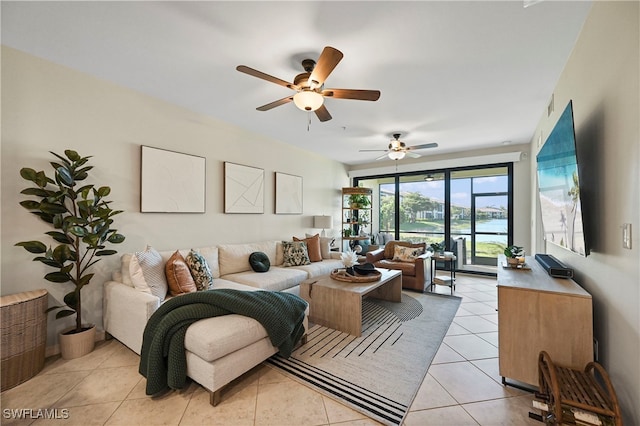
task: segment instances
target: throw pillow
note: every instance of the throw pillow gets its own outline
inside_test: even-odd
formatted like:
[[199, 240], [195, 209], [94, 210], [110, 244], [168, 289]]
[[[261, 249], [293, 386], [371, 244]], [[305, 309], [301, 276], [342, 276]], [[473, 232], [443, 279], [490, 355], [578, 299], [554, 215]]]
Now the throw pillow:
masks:
[[309, 259], [307, 247], [306, 242], [302, 241], [283, 241], [283, 266], [287, 267], [292, 266], [296, 266], [307, 265], [311, 263]]
[[270, 267], [270, 262], [268, 257], [265, 253], [261, 252], [253, 252], [249, 257], [249, 262], [252, 268], [256, 272], [267, 272]]
[[408, 262], [413, 262], [416, 258], [422, 254], [422, 249], [396, 245], [394, 249], [394, 254], [393, 261]]
[[190, 271], [196, 285], [197, 291], [202, 291], [211, 289], [213, 286], [213, 278], [211, 270], [205, 258], [198, 252], [192, 249], [186, 256], [185, 261]]
[[173, 296], [198, 291], [188, 266], [184, 258], [177, 250], [168, 260], [165, 266], [165, 271], [169, 287], [170, 294]]
[[298, 239], [297, 237], [293, 237], [293, 241], [302, 241], [306, 242], [309, 259], [311, 262], [315, 262], [322, 261], [322, 256], [320, 242], [320, 238], [319, 234], [315, 234], [314, 236], [303, 239]]
[[[322, 237], [321, 235], [320, 240], [320, 245], [321, 255], [322, 259], [330, 259], [331, 257], [331, 245], [334, 240], [335, 242], [335, 237]], [[308, 238], [313, 237], [313, 235], [307, 234], [305, 234], [305, 237]]]
[[131, 280], [135, 288], [139, 290], [153, 295], [164, 301], [168, 291], [168, 285], [165, 274], [164, 263], [161, 256], [156, 250], [149, 246], [142, 252], [137, 252], [131, 257], [130, 266], [130, 274]]
[[130, 267], [131, 259], [134, 255], [131, 253], [126, 253], [121, 256], [121, 274], [122, 282], [130, 287], [134, 287], [133, 283], [131, 280], [130, 271]]

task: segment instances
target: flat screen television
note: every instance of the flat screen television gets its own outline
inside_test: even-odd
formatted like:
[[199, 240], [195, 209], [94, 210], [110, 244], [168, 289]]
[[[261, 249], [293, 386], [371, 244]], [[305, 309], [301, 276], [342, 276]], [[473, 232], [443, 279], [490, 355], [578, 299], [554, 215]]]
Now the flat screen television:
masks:
[[588, 256], [588, 249], [584, 231], [583, 212], [581, 198], [579, 167], [576, 146], [572, 101], [569, 102], [537, 155], [538, 194], [541, 209], [544, 237], [546, 241], [584, 256]]

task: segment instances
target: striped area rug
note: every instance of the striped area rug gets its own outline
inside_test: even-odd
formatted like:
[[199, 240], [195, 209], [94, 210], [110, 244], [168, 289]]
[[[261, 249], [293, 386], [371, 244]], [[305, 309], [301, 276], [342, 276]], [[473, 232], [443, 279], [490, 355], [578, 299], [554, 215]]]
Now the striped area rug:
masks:
[[309, 330], [307, 343], [296, 350], [289, 359], [285, 359], [277, 355], [270, 358], [268, 364], [282, 371], [290, 377], [323, 393], [384, 424], [391, 425], [401, 424], [458, 309], [461, 299], [454, 296], [403, 292], [401, 304], [369, 298], [363, 301], [363, 334], [359, 337], [314, 324]]

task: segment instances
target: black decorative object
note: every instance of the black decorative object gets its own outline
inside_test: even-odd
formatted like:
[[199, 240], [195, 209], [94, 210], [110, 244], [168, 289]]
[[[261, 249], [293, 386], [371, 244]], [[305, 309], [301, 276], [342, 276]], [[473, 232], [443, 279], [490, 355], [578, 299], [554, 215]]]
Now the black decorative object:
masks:
[[256, 272], [267, 272], [270, 267], [270, 261], [268, 257], [265, 253], [261, 252], [253, 252], [249, 257], [249, 262], [252, 268]]
[[356, 265], [352, 268], [359, 274], [364, 275], [368, 275], [377, 271], [372, 263], [365, 263], [363, 264]]

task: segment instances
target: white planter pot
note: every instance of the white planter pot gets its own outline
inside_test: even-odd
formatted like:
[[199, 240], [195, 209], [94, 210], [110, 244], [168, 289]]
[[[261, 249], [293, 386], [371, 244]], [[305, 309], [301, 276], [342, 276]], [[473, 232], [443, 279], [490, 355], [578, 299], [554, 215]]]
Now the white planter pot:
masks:
[[93, 351], [95, 345], [96, 325], [88, 325], [89, 328], [81, 332], [68, 334], [66, 334], [75, 329], [75, 327], [66, 330], [59, 334], [59, 342], [62, 358], [67, 360], [81, 357]]

